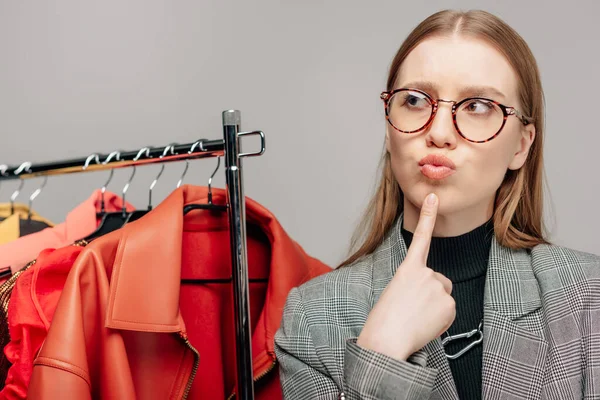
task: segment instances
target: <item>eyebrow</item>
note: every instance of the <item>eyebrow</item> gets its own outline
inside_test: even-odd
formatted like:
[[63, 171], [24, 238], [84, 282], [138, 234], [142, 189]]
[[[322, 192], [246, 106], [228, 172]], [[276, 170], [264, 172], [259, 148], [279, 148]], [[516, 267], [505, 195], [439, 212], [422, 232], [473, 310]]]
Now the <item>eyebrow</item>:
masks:
[[[491, 86], [475, 85], [460, 87], [459, 94], [460, 98], [475, 97], [486, 97], [501, 98], [503, 101], [507, 98], [505, 94], [499, 90]], [[434, 83], [430, 81], [415, 81], [404, 84], [402, 87], [419, 89], [429, 93], [438, 93], [438, 86]]]

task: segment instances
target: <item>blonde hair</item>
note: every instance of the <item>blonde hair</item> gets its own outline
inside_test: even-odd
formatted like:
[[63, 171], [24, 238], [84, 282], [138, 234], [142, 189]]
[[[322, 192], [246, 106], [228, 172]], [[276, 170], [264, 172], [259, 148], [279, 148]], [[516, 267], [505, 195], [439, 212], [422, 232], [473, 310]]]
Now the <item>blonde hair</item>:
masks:
[[[524, 165], [519, 170], [508, 170], [502, 183], [496, 194], [493, 218], [495, 236], [499, 243], [506, 247], [516, 249], [529, 248], [548, 241], [544, 238], [543, 217], [543, 157], [544, 99], [540, 76], [536, 60], [523, 38], [514, 30], [499, 18], [485, 11], [476, 10], [465, 12], [446, 10], [433, 14], [418, 25], [408, 36], [397, 52], [390, 67], [386, 90], [392, 90], [402, 63], [410, 52], [420, 43], [429, 37], [436, 36], [458, 34], [485, 40], [501, 52], [508, 60], [516, 72], [519, 85], [519, 98], [522, 111], [535, 126], [536, 136]], [[403, 209], [403, 194], [392, 171], [389, 153], [385, 150], [380, 165], [381, 175], [379, 184], [351, 241], [352, 255], [341, 263], [340, 267], [348, 265], [374, 251], [382, 241]]]

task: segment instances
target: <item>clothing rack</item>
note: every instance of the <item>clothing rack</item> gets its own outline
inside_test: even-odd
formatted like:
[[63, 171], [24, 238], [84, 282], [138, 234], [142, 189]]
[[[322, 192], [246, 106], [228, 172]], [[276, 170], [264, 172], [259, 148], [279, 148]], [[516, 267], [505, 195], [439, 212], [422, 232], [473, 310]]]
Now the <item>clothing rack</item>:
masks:
[[[234, 289], [234, 306], [236, 341], [236, 398], [246, 400], [254, 400], [252, 365], [248, 271], [246, 221], [242, 167], [242, 158], [262, 155], [265, 151], [265, 136], [262, 131], [240, 132], [241, 114], [239, 110], [227, 110], [222, 112], [223, 139], [212, 140], [202, 139], [192, 143], [140, 149], [136, 151], [116, 152], [109, 154], [93, 154], [85, 158], [81, 158], [40, 163], [25, 162], [18, 166], [0, 165], [0, 181], [92, 171], [117, 169], [142, 165], [223, 156], [225, 163], [226, 185], [232, 267], [232, 274]], [[260, 136], [261, 146], [258, 152], [242, 153], [240, 139], [245, 136]]]

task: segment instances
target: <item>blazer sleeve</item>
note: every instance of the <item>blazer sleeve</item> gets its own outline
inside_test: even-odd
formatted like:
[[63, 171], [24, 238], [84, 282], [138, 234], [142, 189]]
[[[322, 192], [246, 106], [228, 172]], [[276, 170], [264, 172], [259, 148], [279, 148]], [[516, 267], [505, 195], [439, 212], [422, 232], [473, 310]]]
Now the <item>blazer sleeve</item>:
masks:
[[[303, 400], [307, 399], [330, 400], [336, 399], [355, 400], [414, 400], [429, 399], [434, 386], [437, 370], [418, 365], [419, 357], [418, 353], [407, 361], [397, 360], [376, 352], [362, 348], [356, 344], [356, 337], [339, 341], [344, 345], [343, 354], [343, 366], [335, 365], [335, 352], [331, 345], [318, 341], [328, 335], [336, 335], [334, 325], [311, 325], [307, 316], [301, 292], [295, 287], [289, 294], [283, 314], [281, 325], [275, 336], [275, 348], [280, 370], [280, 379], [285, 400]], [[339, 370], [340, 374], [329, 372]]]

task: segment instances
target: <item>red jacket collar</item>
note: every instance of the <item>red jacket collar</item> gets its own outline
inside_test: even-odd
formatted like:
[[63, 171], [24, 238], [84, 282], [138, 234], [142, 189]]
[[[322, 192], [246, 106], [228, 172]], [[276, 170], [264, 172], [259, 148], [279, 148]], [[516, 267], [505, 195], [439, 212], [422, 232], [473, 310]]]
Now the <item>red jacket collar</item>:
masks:
[[[117, 232], [120, 236], [113, 265], [108, 306], [105, 323], [108, 328], [138, 331], [167, 332], [186, 331], [179, 309], [179, 294], [181, 270], [182, 236], [184, 220], [195, 217], [191, 214], [183, 216], [183, 205], [207, 202], [207, 188], [186, 185], [175, 191], [151, 212], [141, 219], [126, 226]], [[329, 267], [306, 254], [302, 248], [290, 238], [275, 218], [269, 211], [253, 200], [246, 198], [246, 212], [247, 222], [259, 226], [271, 242], [271, 260], [267, 298], [257, 325], [253, 334], [252, 343], [255, 372], [261, 368], [260, 363], [274, 360], [274, 335], [279, 326], [287, 295], [291, 289], [318, 275], [330, 271]], [[225, 204], [226, 192], [220, 189], [213, 189], [213, 201], [217, 204]]]

